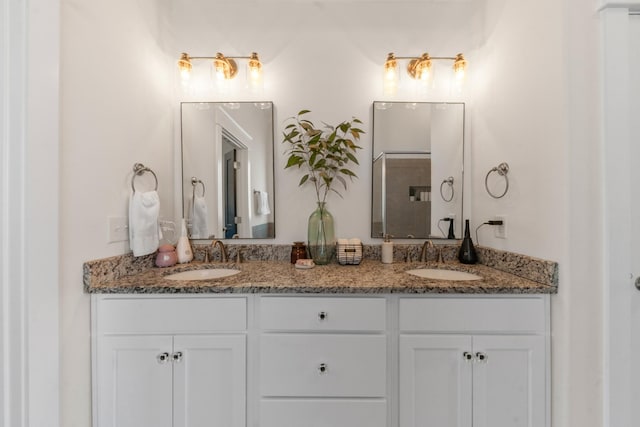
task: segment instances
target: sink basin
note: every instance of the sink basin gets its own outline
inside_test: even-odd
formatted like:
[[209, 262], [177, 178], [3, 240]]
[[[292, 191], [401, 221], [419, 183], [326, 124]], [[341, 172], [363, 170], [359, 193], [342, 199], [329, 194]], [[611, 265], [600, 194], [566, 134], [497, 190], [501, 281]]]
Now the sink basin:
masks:
[[470, 273], [459, 271], [440, 269], [414, 269], [406, 271], [406, 273], [420, 277], [425, 278], [439, 280], [462, 281], [475, 280], [479, 280], [483, 279], [480, 276]]
[[240, 270], [235, 269], [223, 268], [210, 268], [208, 269], [192, 270], [171, 274], [163, 277], [166, 279], [171, 280], [206, 280], [217, 279], [231, 276], [240, 273]]

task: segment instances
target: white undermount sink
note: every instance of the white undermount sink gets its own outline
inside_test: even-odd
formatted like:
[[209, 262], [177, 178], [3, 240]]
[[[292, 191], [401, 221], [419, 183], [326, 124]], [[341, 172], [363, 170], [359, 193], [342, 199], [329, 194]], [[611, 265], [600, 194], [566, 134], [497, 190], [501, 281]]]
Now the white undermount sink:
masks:
[[217, 279], [231, 276], [240, 273], [240, 270], [235, 269], [223, 268], [207, 268], [209, 269], [192, 270], [171, 274], [163, 277], [164, 279], [173, 280], [206, 280]]
[[439, 280], [461, 281], [476, 280], [480, 280], [483, 278], [474, 274], [460, 271], [440, 269], [415, 269], [406, 271], [406, 273], [416, 276], [424, 278]]

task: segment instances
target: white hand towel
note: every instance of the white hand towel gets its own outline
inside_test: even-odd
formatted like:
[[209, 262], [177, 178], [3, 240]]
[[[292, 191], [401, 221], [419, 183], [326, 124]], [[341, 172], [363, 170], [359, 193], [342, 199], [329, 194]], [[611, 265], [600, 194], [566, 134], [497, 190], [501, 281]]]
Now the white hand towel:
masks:
[[209, 238], [208, 223], [207, 219], [208, 215], [208, 210], [205, 198], [200, 196], [195, 196], [192, 205], [192, 213], [191, 224], [192, 222], [191, 237], [195, 238], [205, 239]]
[[133, 251], [133, 256], [140, 256], [150, 254], [156, 251], [159, 245], [160, 231], [158, 224], [160, 205], [158, 193], [155, 191], [143, 192], [136, 191], [131, 194], [129, 206], [129, 230], [130, 246]]
[[264, 191], [255, 191], [256, 205], [256, 215], [267, 215], [271, 214], [271, 210], [269, 204], [269, 200], [268, 193]]

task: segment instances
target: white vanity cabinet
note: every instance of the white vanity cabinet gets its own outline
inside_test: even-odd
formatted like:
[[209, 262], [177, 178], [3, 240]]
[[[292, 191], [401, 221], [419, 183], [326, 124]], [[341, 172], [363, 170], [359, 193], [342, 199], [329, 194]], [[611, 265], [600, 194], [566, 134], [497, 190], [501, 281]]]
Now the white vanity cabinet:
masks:
[[246, 351], [247, 305], [246, 298], [166, 297], [132, 296], [128, 297], [92, 296], [93, 364], [93, 427], [138, 427], [143, 426], [166, 427], [244, 427], [246, 423]]
[[399, 304], [399, 427], [435, 426], [462, 427], [535, 427], [548, 425], [549, 375], [547, 362], [548, 350], [548, 299], [543, 297], [475, 298], [401, 298]]
[[356, 426], [387, 427], [387, 351], [388, 345], [386, 308], [387, 300], [383, 297], [302, 297], [262, 296], [259, 301], [259, 427], [281, 427], [318, 426], [349, 427]]
[[470, 295], [262, 294], [92, 295], [93, 427], [303, 427], [426, 427], [549, 427], [549, 295]]

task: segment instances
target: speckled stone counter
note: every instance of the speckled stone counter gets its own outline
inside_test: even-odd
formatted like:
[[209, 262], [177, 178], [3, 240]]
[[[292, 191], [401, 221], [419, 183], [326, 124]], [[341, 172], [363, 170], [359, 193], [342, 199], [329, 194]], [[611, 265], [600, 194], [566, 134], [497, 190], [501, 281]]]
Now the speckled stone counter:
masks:
[[[332, 264], [305, 270], [298, 269], [282, 258], [288, 255], [287, 249], [271, 248], [278, 255], [275, 260], [250, 260], [237, 264], [231, 263], [210, 263], [194, 262], [167, 268], [153, 268], [153, 256], [134, 258], [128, 255], [87, 262], [84, 266], [84, 280], [85, 290], [90, 293], [323, 293], [327, 294], [338, 293], [405, 293], [409, 294], [432, 293], [509, 294], [548, 294], [557, 292], [558, 267], [556, 263], [488, 249], [479, 250], [479, 257], [486, 260], [486, 264], [464, 265], [453, 260], [453, 252], [445, 256], [446, 264], [408, 262], [396, 262], [392, 264], [382, 264], [378, 259], [366, 259], [359, 265], [346, 265]], [[483, 280], [465, 281], [432, 280], [414, 276], [404, 272], [416, 268], [441, 268], [469, 272], [481, 276]], [[182, 281], [168, 280], [163, 277], [173, 273], [200, 268], [233, 268], [241, 270], [239, 274], [219, 279]], [[375, 257], [375, 249], [365, 248], [365, 254]], [[408, 246], [409, 253], [415, 248]]]

